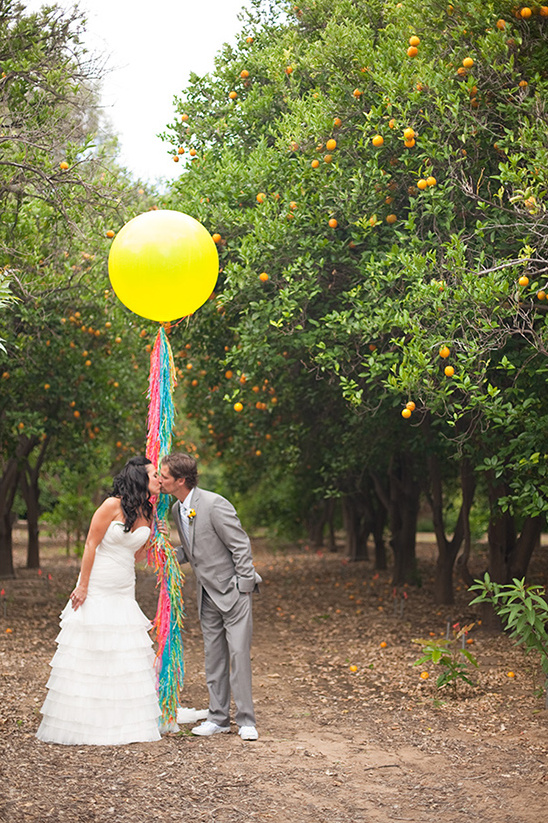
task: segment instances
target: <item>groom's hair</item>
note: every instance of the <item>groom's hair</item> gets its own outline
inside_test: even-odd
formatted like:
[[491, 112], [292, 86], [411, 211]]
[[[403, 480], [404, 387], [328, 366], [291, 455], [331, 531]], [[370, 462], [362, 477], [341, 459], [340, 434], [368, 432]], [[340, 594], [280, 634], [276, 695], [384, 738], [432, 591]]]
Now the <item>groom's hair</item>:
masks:
[[187, 454], [183, 453], [172, 453], [163, 458], [162, 465], [167, 466], [172, 476], [176, 479], [183, 479], [190, 490], [197, 485], [198, 478], [197, 463], [195, 459]]

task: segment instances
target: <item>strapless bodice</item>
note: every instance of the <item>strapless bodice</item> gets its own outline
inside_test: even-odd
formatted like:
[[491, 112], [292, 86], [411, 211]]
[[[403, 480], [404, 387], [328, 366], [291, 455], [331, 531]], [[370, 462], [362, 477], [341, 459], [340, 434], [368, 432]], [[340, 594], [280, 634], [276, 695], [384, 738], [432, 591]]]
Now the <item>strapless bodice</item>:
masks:
[[125, 532], [123, 522], [114, 520], [110, 523], [101, 542], [97, 548], [89, 582], [88, 597], [92, 596], [118, 593], [126, 595], [134, 596], [135, 573], [134, 568], [135, 562], [134, 555], [146, 542], [150, 534], [150, 529], [147, 525], [139, 527], [133, 531]]

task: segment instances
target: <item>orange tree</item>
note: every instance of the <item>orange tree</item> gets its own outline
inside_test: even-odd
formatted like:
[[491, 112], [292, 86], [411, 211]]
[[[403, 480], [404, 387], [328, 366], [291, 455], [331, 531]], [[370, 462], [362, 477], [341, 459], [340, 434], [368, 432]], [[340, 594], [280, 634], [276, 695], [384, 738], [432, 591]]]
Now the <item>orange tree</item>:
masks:
[[[506, 3], [433, 3], [417, 12], [413, 3], [329, 2], [318, 0], [297, 6], [255, 3], [236, 43], [219, 54], [213, 74], [193, 79], [178, 103], [178, 121], [170, 129], [174, 155], [187, 159], [169, 202], [204, 221], [219, 244], [222, 268], [215, 298], [189, 324], [194, 368], [203, 375], [189, 390], [190, 402], [221, 452], [249, 482], [290, 468], [308, 505], [311, 496], [364, 494], [373, 487], [389, 512], [397, 584], [413, 577], [418, 495], [422, 487], [432, 503], [439, 553], [435, 596], [441, 602], [451, 602], [453, 563], [464, 541], [469, 544], [468, 516], [477, 484], [486, 489], [490, 505], [490, 565], [500, 580], [526, 566], [545, 516], [545, 459], [535, 442], [535, 433], [545, 428], [543, 275], [546, 271], [546, 7], [534, 7], [530, 17]], [[444, 492], [458, 478], [461, 484], [461, 509], [451, 541], [444, 520]]]
[[0, 574], [12, 574], [11, 530], [14, 499], [19, 486], [23, 492], [29, 528], [29, 566], [38, 566], [39, 477], [48, 460], [66, 460], [86, 478], [89, 460], [102, 459], [106, 448], [112, 462], [120, 461], [138, 433], [141, 444], [144, 438], [147, 327], [118, 304], [108, 285], [106, 262], [111, 234], [148, 201], [117, 166], [111, 144], [97, 141], [93, 114], [95, 67], [78, 41], [79, 13], [50, 8], [37, 15], [25, 15], [22, 5], [8, 2], [0, 5], [0, 118], [2, 122], [2, 157], [0, 161], [0, 194], [3, 216], [0, 232], [1, 269], [8, 274], [15, 303], [2, 311], [0, 323], [4, 349], [0, 354]]

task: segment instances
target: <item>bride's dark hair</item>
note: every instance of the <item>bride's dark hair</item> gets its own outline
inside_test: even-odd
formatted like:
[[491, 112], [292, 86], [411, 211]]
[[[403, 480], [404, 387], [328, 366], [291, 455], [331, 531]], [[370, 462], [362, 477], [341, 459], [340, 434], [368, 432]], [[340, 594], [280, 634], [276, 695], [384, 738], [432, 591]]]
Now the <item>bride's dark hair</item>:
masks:
[[147, 520], [151, 520], [153, 507], [150, 501], [149, 482], [149, 476], [146, 470], [146, 466], [152, 463], [147, 457], [138, 456], [130, 459], [118, 475], [114, 476], [112, 496], [120, 498], [121, 506], [125, 519], [124, 532], [130, 531], [139, 515], [144, 516]]

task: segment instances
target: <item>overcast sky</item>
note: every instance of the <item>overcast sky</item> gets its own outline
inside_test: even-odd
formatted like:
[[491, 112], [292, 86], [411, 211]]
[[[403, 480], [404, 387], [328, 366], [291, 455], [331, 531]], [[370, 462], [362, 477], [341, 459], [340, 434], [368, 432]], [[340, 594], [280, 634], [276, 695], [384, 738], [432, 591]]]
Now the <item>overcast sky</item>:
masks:
[[[156, 135], [163, 131], [174, 115], [173, 98], [185, 88], [191, 71], [202, 74], [212, 70], [214, 57], [225, 42], [233, 43], [242, 25], [237, 16], [247, 0], [153, 0], [145, 5], [132, 0], [56, 0], [57, 5], [68, 9], [76, 5], [87, 13], [87, 43], [91, 49], [110, 55], [108, 63], [110, 69], [103, 84], [103, 103], [109, 119], [121, 142], [121, 160], [136, 176], [150, 181], [177, 176], [179, 167], [167, 154], [168, 148]], [[22, 0], [27, 9], [35, 10], [45, 3], [41, 0]]]

